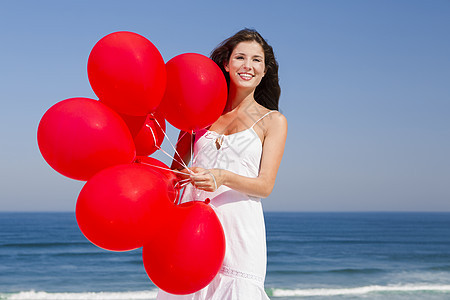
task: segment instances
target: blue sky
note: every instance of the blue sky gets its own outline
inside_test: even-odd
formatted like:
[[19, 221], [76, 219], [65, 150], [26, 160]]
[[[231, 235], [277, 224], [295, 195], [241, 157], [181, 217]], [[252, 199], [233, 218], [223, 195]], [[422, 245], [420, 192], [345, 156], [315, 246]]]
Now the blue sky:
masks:
[[[63, 177], [48, 166], [40, 155], [36, 140], [36, 131], [40, 118], [49, 107], [64, 99], [78, 96], [96, 98], [88, 82], [86, 68], [89, 52], [100, 38], [114, 31], [127, 30], [143, 35], [153, 42], [166, 61], [181, 53], [194, 52], [206, 55], [221, 41], [244, 27], [256, 28], [274, 48], [280, 67], [280, 80], [282, 91], [280, 106], [289, 123], [288, 141], [274, 191], [263, 203], [266, 211], [450, 211], [450, 5], [450, 1], [294, 1], [276, 1], [3, 1], [0, 10], [0, 46], [1, 152], [0, 211], [73, 211], [76, 199], [83, 183]], [[169, 128], [169, 136], [176, 138], [176, 130]]]

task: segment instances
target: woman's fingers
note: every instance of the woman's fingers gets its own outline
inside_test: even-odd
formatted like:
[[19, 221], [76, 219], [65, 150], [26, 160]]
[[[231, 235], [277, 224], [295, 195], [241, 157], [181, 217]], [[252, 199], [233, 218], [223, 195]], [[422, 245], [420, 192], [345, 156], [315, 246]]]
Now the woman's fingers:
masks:
[[209, 170], [198, 167], [192, 168], [195, 174], [191, 174], [190, 177], [191, 182], [194, 186], [198, 188], [206, 191], [213, 192], [217, 190], [222, 184], [222, 174], [221, 170], [217, 169], [209, 169]]
[[195, 175], [202, 174], [206, 173], [206, 170], [204, 168], [198, 167], [191, 167], [190, 169]]
[[201, 181], [207, 181], [211, 178], [209, 174], [209, 173], [204, 172], [206, 173], [204, 173], [191, 175], [190, 177], [192, 181], [200, 182]]
[[191, 175], [191, 181], [194, 186], [200, 189], [207, 191], [214, 191], [214, 183], [209, 173], [205, 173], [207, 174], [195, 175]]

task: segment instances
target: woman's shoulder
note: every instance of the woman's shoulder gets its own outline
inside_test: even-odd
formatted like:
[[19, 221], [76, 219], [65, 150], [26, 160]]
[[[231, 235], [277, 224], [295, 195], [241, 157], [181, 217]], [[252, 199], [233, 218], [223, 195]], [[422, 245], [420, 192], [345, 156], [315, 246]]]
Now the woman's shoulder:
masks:
[[280, 111], [276, 110], [271, 110], [259, 104], [258, 105], [258, 112], [259, 118], [263, 119], [263, 118], [268, 120], [270, 127], [275, 126], [287, 126], [287, 120], [286, 118]]
[[258, 104], [258, 107], [255, 108], [255, 115], [254, 113], [255, 122], [254, 124], [258, 126], [263, 131], [265, 136], [271, 132], [282, 132], [287, 131], [287, 120], [285, 116], [280, 112], [276, 110], [271, 110], [262, 106]]
[[279, 130], [287, 130], [287, 119], [281, 112], [277, 111], [271, 111], [269, 115], [270, 116], [269, 123], [269, 129], [278, 131]]

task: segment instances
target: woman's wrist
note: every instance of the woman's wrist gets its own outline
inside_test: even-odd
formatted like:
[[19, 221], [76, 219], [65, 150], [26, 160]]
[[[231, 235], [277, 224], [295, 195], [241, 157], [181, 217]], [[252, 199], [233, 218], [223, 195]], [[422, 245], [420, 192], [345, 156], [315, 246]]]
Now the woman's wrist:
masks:
[[229, 172], [227, 170], [221, 169], [217, 169], [218, 172], [217, 172], [219, 176], [218, 176], [220, 179], [220, 185], [228, 185], [229, 181]]

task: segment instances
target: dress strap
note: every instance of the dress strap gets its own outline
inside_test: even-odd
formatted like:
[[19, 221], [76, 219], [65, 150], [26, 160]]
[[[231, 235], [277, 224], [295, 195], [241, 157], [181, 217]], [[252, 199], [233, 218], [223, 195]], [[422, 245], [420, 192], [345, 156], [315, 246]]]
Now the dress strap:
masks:
[[275, 111], [273, 110], [270, 111], [266, 113], [266, 114], [261, 117], [255, 122], [254, 123], [250, 128], [253, 128], [258, 122], [271, 113]]

